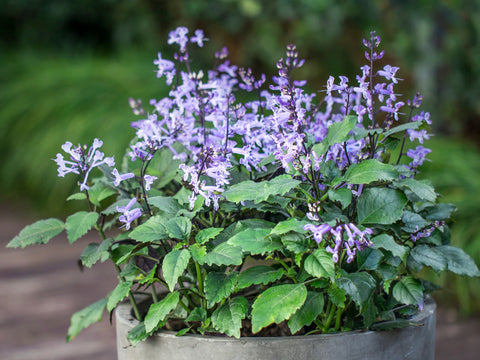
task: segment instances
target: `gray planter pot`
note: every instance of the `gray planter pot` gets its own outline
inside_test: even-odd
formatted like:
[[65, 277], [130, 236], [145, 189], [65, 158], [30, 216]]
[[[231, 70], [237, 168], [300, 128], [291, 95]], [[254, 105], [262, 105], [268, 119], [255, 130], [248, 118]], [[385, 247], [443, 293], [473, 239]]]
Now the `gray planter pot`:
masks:
[[345, 333], [303, 336], [277, 337], [253, 337], [236, 339], [227, 337], [189, 335], [177, 337], [174, 332], [162, 331], [134, 347], [130, 345], [127, 339], [127, 333], [139, 323], [131, 315], [131, 307], [126, 304], [120, 305], [116, 311], [117, 348], [119, 360], [158, 360], [162, 359], [189, 360], [195, 359], [204, 360], [308, 360], [316, 359], [323, 360], [343, 359], [354, 360], [434, 360], [436, 315], [436, 304], [431, 298], [425, 302], [424, 310], [412, 320], [420, 322], [424, 325], [386, 331], [357, 331]]

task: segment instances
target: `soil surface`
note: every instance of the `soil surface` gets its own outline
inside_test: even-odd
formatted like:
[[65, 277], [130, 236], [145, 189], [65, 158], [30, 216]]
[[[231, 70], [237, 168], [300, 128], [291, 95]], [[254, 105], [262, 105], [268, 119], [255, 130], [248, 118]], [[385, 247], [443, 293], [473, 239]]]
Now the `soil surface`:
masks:
[[[35, 246], [21, 250], [17, 249], [6, 249], [6, 244], [26, 225], [34, 221], [20, 210], [0, 202], [0, 304], [0, 360], [116, 360], [115, 330], [105, 314], [102, 322], [92, 325], [67, 344], [65, 340], [70, 318], [73, 313], [106, 296], [115, 287], [116, 275], [109, 264], [98, 264], [92, 269], [79, 270], [77, 263], [79, 256], [87, 244], [96, 240], [94, 234], [71, 245], [63, 235], [54, 239], [47, 245]], [[456, 309], [444, 308], [440, 302], [438, 309], [436, 337], [436, 360], [460, 359], [465, 360], [475, 360], [480, 359], [478, 347], [480, 340], [480, 317], [462, 319], [458, 318]]]

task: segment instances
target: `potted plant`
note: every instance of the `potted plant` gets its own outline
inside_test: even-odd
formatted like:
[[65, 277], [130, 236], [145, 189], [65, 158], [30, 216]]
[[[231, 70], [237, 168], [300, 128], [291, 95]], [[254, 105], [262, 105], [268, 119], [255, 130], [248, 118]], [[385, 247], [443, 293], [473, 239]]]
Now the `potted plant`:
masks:
[[[196, 352], [204, 348], [223, 358], [303, 358], [321, 353], [324, 359], [361, 357], [433, 359], [435, 303], [426, 296], [435, 286], [421, 277], [427, 268], [478, 277], [480, 272], [471, 258], [459, 248], [449, 245], [448, 221], [456, 208], [440, 202], [430, 181], [414, 179], [430, 150], [420, 145], [407, 145], [429, 139], [430, 113], [419, 110], [423, 97], [418, 94], [404, 103], [396, 91], [398, 67], [381, 65], [384, 52], [375, 31], [364, 42], [366, 63], [352, 86], [346, 76], [330, 77], [322, 92], [308, 92], [305, 81], [295, 80], [294, 71], [303, 65], [293, 44], [287, 47], [286, 56], [277, 62], [278, 74], [267, 88], [266, 77], [230, 64], [226, 48], [215, 53], [215, 65], [207, 71], [196, 68], [189, 50], [193, 46], [202, 48], [207, 40], [199, 29], [192, 36], [181, 26], [169, 34], [168, 43], [179, 47], [172, 60], [164, 59], [160, 52], [155, 62], [158, 77], [172, 87], [168, 97], [150, 101], [151, 109], [145, 110], [140, 101], [129, 99], [134, 114], [141, 117], [131, 125], [137, 132], [120, 164], [100, 152], [102, 142], [96, 138], [91, 146], [65, 143], [55, 159], [60, 177], [73, 173], [79, 177], [79, 191], [67, 199], [86, 202], [86, 208], [62, 220], [50, 218], [27, 226], [7, 245], [14, 248], [45, 243], [65, 230], [71, 244], [94, 228], [100, 235], [99, 242], [89, 244], [81, 255], [82, 266], [89, 267], [110, 259], [118, 273], [119, 283], [107, 296], [73, 315], [66, 340], [72, 340], [82, 329], [101, 319], [105, 309], [110, 313], [118, 306], [119, 359], [165, 357], [152, 343], [173, 352], [178, 359], [190, 357], [215, 358]], [[122, 232], [108, 232], [119, 224]], [[103, 176], [93, 178], [95, 170]], [[181, 349], [190, 347], [186, 356]]]

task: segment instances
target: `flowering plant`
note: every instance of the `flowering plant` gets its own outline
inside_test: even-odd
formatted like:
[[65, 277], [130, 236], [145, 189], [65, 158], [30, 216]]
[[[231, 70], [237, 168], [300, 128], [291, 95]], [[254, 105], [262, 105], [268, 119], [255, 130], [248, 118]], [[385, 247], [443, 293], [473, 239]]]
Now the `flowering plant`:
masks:
[[[377, 67], [384, 55], [375, 31], [364, 42], [366, 63], [352, 86], [347, 77], [329, 78], [324, 92], [309, 93], [305, 81], [294, 80], [294, 71], [303, 65], [293, 44], [287, 47], [286, 56], [277, 62], [278, 73], [267, 88], [265, 75], [255, 76], [251, 69], [243, 69], [229, 63], [227, 48], [215, 53], [215, 66], [206, 72], [195, 68], [189, 50], [193, 46], [203, 47], [207, 40], [199, 29], [190, 37], [186, 28], [180, 27], [170, 33], [168, 43], [179, 47], [172, 60], [156, 58], [157, 78], [164, 78], [171, 89], [168, 97], [150, 101], [151, 111], [144, 110], [141, 101], [129, 100], [134, 114], [141, 118], [131, 124], [137, 133], [120, 165], [100, 151], [103, 142], [95, 138], [91, 147], [65, 143], [56, 158], [59, 177], [72, 172], [79, 177], [80, 191], [68, 199], [85, 201], [89, 209], [68, 216], [65, 222], [57, 219], [42, 220], [26, 227], [7, 246], [16, 247], [45, 243], [65, 230], [71, 244], [93, 228], [99, 232], [100, 242], [89, 244], [81, 256], [82, 266], [91, 267], [97, 262], [111, 260], [119, 275], [119, 284], [104, 298], [73, 315], [68, 334], [68, 341], [90, 324], [100, 320], [105, 308], [111, 313], [119, 302], [129, 297], [140, 324], [128, 334], [133, 345], [161, 328], [172, 328], [173, 319], [179, 320], [179, 333], [220, 333], [235, 337], [265, 334], [278, 324], [279, 334], [303, 334], [399, 327], [411, 324], [409, 317], [423, 307], [425, 295], [435, 287], [422, 277], [424, 268], [470, 276], [480, 276], [477, 266], [465, 252], [450, 245], [447, 223], [455, 207], [438, 202], [437, 194], [429, 181], [414, 179], [430, 150], [422, 146], [407, 146], [407, 141], [423, 143], [429, 137], [430, 113], [418, 110], [423, 100], [419, 93], [405, 103], [395, 91], [398, 68], [388, 65]], [[137, 294], [149, 294], [152, 302], [144, 313], [137, 306]], [[106, 232], [117, 223], [122, 227], [120, 234]], [[103, 177], [91, 178], [95, 167], [103, 172]], [[159, 285], [168, 290], [162, 298], [157, 293]]]

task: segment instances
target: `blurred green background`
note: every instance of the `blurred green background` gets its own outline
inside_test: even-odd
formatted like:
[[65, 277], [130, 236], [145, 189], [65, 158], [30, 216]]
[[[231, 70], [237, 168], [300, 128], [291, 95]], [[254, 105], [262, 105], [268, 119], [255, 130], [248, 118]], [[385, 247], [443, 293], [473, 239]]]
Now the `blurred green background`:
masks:
[[[363, 62], [363, 46], [360, 40], [374, 29], [381, 36], [387, 56], [385, 62], [400, 67], [400, 92], [410, 99], [417, 90], [425, 95], [424, 108], [432, 113], [435, 137], [426, 145], [434, 150], [421, 175], [432, 180], [445, 201], [456, 203], [458, 210], [452, 230], [454, 244], [463, 248], [480, 262], [480, 75], [480, 2], [475, 0], [198, 0], [162, 1], [158, 0], [3, 0], [0, 10], [0, 181], [2, 202], [23, 204], [38, 216], [61, 215], [69, 208], [63, 200], [75, 186], [74, 178], [58, 179], [52, 159], [66, 140], [76, 143], [90, 143], [95, 136], [103, 139], [105, 153], [119, 159], [133, 134], [129, 124], [134, 118], [128, 105], [129, 96], [147, 103], [150, 98], [160, 98], [169, 90], [155, 77], [153, 61], [157, 52], [168, 53], [166, 42], [168, 31], [181, 25], [194, 29], [203, 28], [210, 39], [207, 52], [211, 54], [226, 44], [233, 63], [273, 75], [275, 61], [281, 57], [287, 44], [294, 43], [307, 62], [298, 77], [308, 78], [311, 89], [322, 89], [329, 75], [348, 75], [352, 80]], [[434, 279], [445, 286], [440, 295], [442, 303], [457, 305], [464, 314], [480, 313], [480, 281], [449, 276]]]

